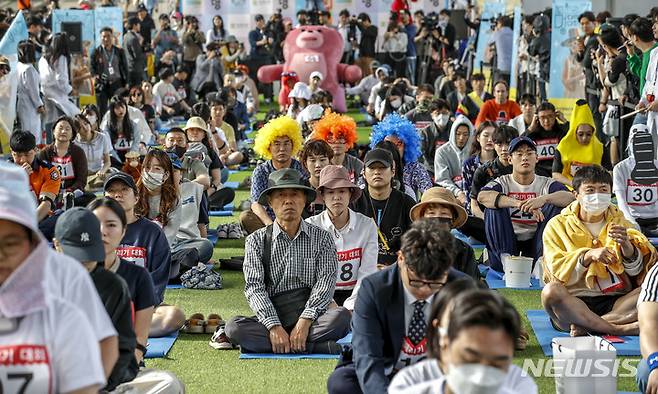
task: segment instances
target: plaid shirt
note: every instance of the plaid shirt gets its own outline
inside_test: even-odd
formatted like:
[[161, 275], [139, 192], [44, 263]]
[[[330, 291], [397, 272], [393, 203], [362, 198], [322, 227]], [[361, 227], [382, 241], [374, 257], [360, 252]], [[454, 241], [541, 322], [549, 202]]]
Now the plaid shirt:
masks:
[[[252, 175], [251, 195], [251, 199], [253, 202], [257, 202], [260, 195], [268, 186], [268, 178], [270, 174], [276, 170], [272, 164], [272, 160], [269, 160], [256, 167]], [[297, 170], [302, 174], [302, 178], [306, 181], [308, 180], [308, 173], [303, 168], [300, 162], [296, 159], [292, 159], [290, 168]], [[274, 220], [275, 216], [273, 210], [268, 206], [264, 207], [272, 220]]]
[[306, 287], [311, 289], [310, 297], [300, 318], [315, 320], [324, 313], [333, 296], [336, 282], [337, 262], [336, 247], [329, 232], [309, 224], [302, 220], [297, 235], [291, 239], [275, 221], [273, 225], [270, 274], [272, 285], [266, 285], [264, 268], [261, 260], [266, 228], [262, 228], [247, 237], [245, 247], [244, 275], [245, 279], [245, 295], [251, 308], [260, 322], [269, 330], [273, 326], [281, 324], [270, 297], [279, 293]]

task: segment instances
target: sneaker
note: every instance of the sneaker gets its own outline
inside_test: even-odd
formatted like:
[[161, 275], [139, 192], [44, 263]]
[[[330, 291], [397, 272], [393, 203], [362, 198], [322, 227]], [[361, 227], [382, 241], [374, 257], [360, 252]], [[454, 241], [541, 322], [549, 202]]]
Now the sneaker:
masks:
[[220, 350], [229, 350], [235, 348], [228, 338], [225, 333], [224, 326], [218, 326], [211, 338], [209, 342], [209, 346], [215, 349]]
[[228, 236], [227, 234], [228, 239], [241, 239], [243, 235], [242, 230], [239, 224], [235, 223], [229, 225]]
[[228, 230], [227, 225], [222, 224], [217, 227], [217, 235], [219, 239], [227, 239], [228, 237]]

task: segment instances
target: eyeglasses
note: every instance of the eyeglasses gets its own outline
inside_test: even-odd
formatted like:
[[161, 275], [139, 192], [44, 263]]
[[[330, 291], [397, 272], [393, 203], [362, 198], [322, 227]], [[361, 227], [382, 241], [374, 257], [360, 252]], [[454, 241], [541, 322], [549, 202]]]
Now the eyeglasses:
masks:
[[345, 137], [341, 136], [339, 137], [335, 137], [331, 135], [327, 136], [327, 143], [331, 143], [329, 144], [335, 143], [342, 144], [346, 143], [346, 141]]
[[409, 274], [411, 271], [407, 265], [406, 269], [409, 282], [409, 286], [419, 289], [427, 285], [431, 290], [440, 290], [447, 282], [430, 281], [426, 281], [418, 279], [411, 279]]

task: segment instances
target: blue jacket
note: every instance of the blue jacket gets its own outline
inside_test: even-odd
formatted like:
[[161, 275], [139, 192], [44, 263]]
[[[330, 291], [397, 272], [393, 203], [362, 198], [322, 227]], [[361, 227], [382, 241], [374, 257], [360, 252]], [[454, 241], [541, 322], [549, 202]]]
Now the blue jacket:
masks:
[[[395, 363], [398, 359], [406, 329], [404, 315], [404, 293], [397, 263], [389, 267], [364, 278], [358, 293], [352, 318], [352, 327], [353, 335], [352, 339], [353, 355], [357, 377], [363, 393], [386, 393], [392, 376], [385, 376], [385, 368]], [[451, 268], [448, 277], [448, 282], [467, 276], [461, 272]]]

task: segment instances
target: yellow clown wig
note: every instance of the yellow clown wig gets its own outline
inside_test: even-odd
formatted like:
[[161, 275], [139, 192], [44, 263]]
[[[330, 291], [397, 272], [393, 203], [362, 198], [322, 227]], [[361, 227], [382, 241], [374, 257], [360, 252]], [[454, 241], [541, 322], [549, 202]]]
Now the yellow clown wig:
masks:
[[357, 127], [355, 122], [351, 117], [330, 112], [329, 112], [320, 119], [314, 126], [314, 137], [326, 141], [331, 134], [334, 140], [342, 137], [345, 139], [347, 146], [352, 148], [357, 139]]
[[254, 152], [268, 160], [272, 159], [272, 155], [270, 151], [270, 146], [275, 139], [281, 137], [289, 137], [292, 143], [292, 155], [295, 156], [302, 146], [303, 138], [299, 124], [295, 120], [288, 116], [281, 116], [266, 123], [258, 132], [254, 142]]

